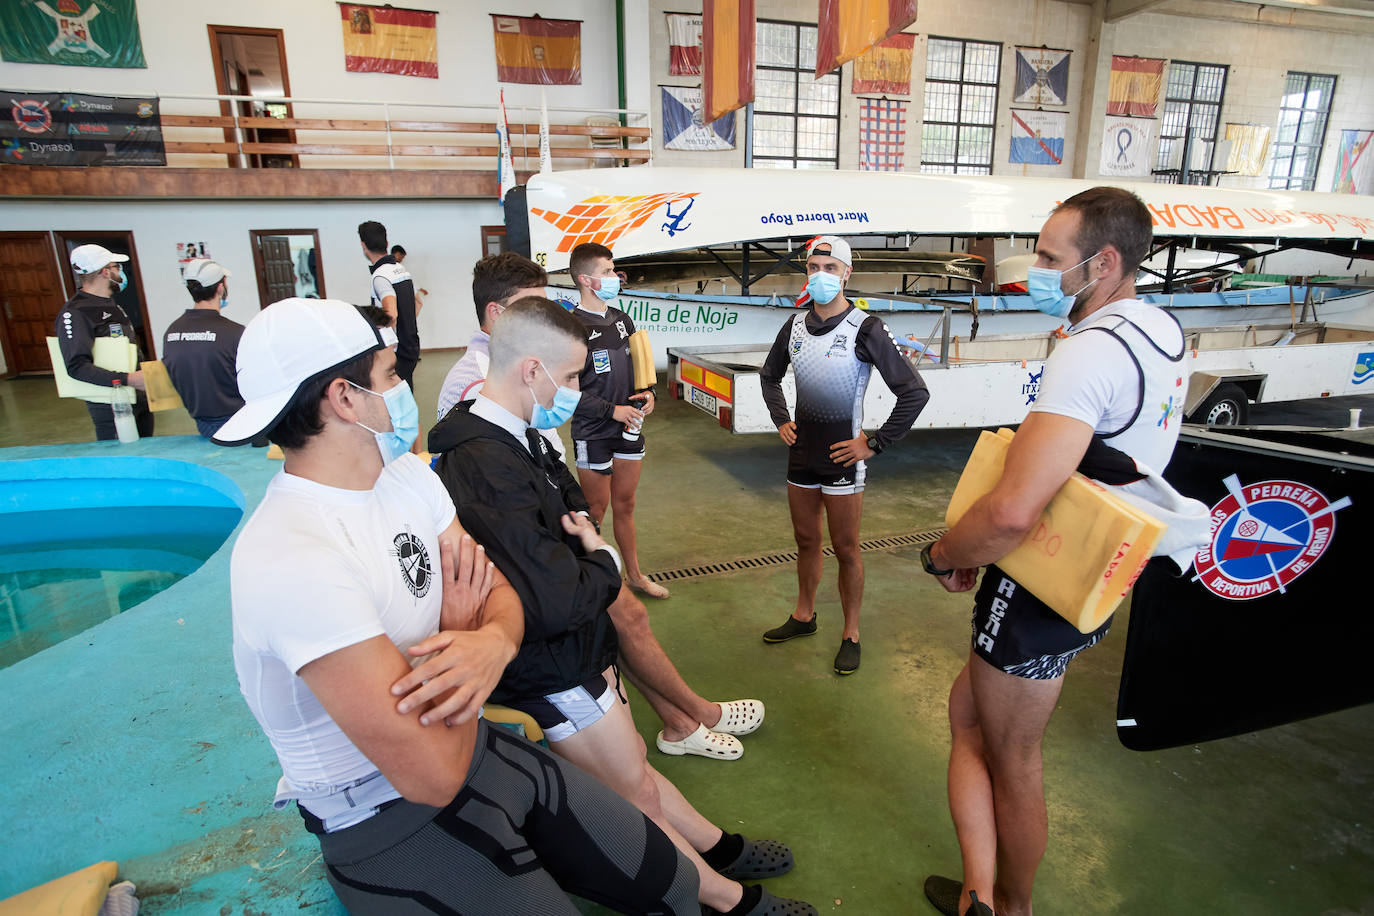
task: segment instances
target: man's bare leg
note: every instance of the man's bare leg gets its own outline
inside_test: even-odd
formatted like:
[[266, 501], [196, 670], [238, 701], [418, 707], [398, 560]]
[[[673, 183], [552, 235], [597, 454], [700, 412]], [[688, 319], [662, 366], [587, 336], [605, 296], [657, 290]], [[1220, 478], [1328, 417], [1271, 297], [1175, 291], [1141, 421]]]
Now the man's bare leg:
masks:
[[600, 527], [611, 499], [611, 477], [594, 470], [578, 468], [577, 472], [578, 482], [589, 504], [589, 516]]
[[670, 839], [697, 867], [700, 877], [699, 900], [718, 911], [727, 911], [740, 901], [744, 889], [739, 883], [726, 879], [705, 863], [700, 854], [720, 840], [724, 832], [700, 815], [647, 761], [644, 743], [635, 730], [628, 705], [616, 701], [606, 715], [591, 726], [563, 740], [550, 743], [550, 749], [602, 781], [637, 807], [666, 833]]
[[798, 551], [797, 569], [798, 595], [793, 617], [802, 622], [811, 621], [815, 616], [815, 600], [821, 578], [822, 566], [822, 528], [821, 524], [822, 498], [820, 489], [800, 487], [789, 483], [787, 490], [789, 509]]
[[822, 495], [821, 500], [825, 510], [830, 538], [838, 563], [838, 584], [844, 620], [843, 638], [859, 642], [859, 619], [865, 580], [865, 572], [859, 547], [859, 535], [863, 493], [847, 495]]
[[952, 742], [948, 773], [949, 804], [961, 852], [963, 890], [958, 910], [961, 915], [970, 905], [970, 890], [976, 891], [981, 901], [990, 904], [994, 898], [997, 846], [997, 837], [991, 778], [984, 757], [984, 749], [975, 709], [967, 663], [954, 682], [949, 699], [949, 714]]
[[992, 907], [999, 916], [1031, 916], [1033, 878], [1046, 849], [1048, 833], [1047, 812], [1043, 791], [1042, 738], [1062, 688], [1063, 678], [1036, 680], [1015, 677], [1000, 671], [973, 654], [969, 663], [970, 685], [977, 725], [983, 741], [983, 755], [990, 779], [997, 840], [997, 870]]
[[644, 604], [635, 597], [626, 585], [622, 585], [619, 595], [608, 611], [616, 628], [619, 639], [622, 665], [638, 688], [649, 688], [644, 695], [664, 723], [664, 736], [667, 741], [679, 741], [696, 731], [698, 723], [712, 729], [720, 720], [722, 709], [718, 703], [707, 701], [693, 691], [686, 683], [653, 634]]
[[625, 565], [625, 576], [632, 587], [654, 598], [667, 598], [669, 590], [645, 577], [640, 568], [637, 553], [637, 535], [634, 515], [637, 488], [642, 472], [642, 460], [613, 458], [610, 491], [612, 525], [616, 544]]

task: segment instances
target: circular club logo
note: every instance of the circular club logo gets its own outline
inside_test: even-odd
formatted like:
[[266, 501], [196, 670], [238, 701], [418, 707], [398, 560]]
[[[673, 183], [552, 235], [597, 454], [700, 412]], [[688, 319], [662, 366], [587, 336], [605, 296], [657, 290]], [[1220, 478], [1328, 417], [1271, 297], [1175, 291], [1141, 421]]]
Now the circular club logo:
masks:
[[1274, 593], [1284, 593], [1288, 584], [1316, 563], [1334, 538], [1336, 511], [1351, 504], [1348, 496], [1331, 503], [1323, 493], [1307, 485], [1289, 480], [1270, 480], [1242, 486], [1234, 474], [1224, 481], [1229, 494], [1212, 508], [1212, 542], [1197, 554], [1195, 580], [1219, 597], [1231, 600], [1248, 600]]
[[403, 577], [411, 593], [417, 597], [423, 597], [428, 591], [432, 582], [432, 571], [429, 554], [422, 540], [409, 532], [403, 532], [394, 539], [394, 554], [398, 561]]
[[46, 133], [52, 127], [52, 116], [48, 108], [48, 102], [41, 102], [31, 99], [12, 101], [11, 115], [14, 122], [23, 132], [34, 134]]

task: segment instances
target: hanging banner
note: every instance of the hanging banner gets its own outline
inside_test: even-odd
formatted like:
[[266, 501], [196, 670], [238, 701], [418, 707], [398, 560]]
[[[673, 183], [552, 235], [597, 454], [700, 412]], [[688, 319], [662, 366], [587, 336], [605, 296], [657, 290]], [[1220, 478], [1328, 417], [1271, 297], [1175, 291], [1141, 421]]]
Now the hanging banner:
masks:
[[1267, 125], [1227, 123], [1224, 138], [1232, 142], [1231, 151], [1227, 162], [1223, 164], [1224, 170], [1246, 176], [1254, 177], [1263, 175], [1267, 164], [1271, 128]]
[[1011, 109], [1012, 126], [1009, 163], [1059, 165], [1063, 162], [1068, 113], [1041, 110]]
[[669, 44], [669, 75], [700, 75], [702, 71], [702, 14], [666, 13]]
[[9, 0], [0, 3], [0, 57], [6, 62], [118, 68], [145, 68], [135, 0]]
[[1371, 140], [1374, 136], [1374, 131], [1364, 130], [1342, 130], [1336, 173], [1332, 190], [1339, 193], [1374, 194], [1374, 151], [1371, 147]]
[[853, 94], [910, 95], [910, 79], [915, 35], [900, 32], [881, 41], [855, 59], [851, 90]]
[[1154, 117], [1163, 82], [1164, 60], [1113, 55], [1110, 74], [1109, 95], [1106, 111], [1107, 115], [1128, 115], [1146, 118]]
[[551, 85], [581, 85], [580, 48], [580, 20], [546, 19], [538, 16], [520, 17], [491, 14], [493, 22], [498, 82]]
[[702, 33], [703, 61], [704, 121], [713, 121], [752, 102], [755, 97], [754, 73], [755, 47], [755, 0], [703, 0], [703, 29]]
[[706, 151], [735, 149], [736, 119], [734, 111], [706, 124], [703, 120], [703, 92], [701, 88], [660, 86], [664, 147], [668, 150], [687, 150]]
[[909, 102], [900, 100], [862, 98], [861, 105], [859, 168], [864, 171], [886, 171], [899, 172], [903, 170], [905, 143], [905, 124]]
[[0, 164], [68, 166], [133, 165], [166, 165], [157, 99], [108, 97], [68, 93], [15, 93], [0, 90], [0, 104], [8, 104], [9, 116], [0, 120]]
[[1183, 576], [1162, 557], [1149, 564], [1136, 584], [1128, 625], [1117, 708], [1118, 737], [1128, 749], [1154, 750], [1245, 733], [1374, 701], [1374, 679], [1369, 676], [1367, 651], [1374, 634], [1374, 616], [1366, 612], [1361, 571], [1368, 560], [1367, 523], [1374, 523], [1374, 469], [1365, 446], [1355, 440], [1302, 433], [1224, 434], [1184, 431], [1164, 476], [1183, 494], [1212, 506], [1212, 541], [1199, 552], [1194, 568]]
[[915, 20], [917, 15], [916, 0], [819, 0], [815, 77], [820, 78], [862, 54], [878, 42], [901, 31]]
[[1151, 174], [1155, 142], [1156, 119], [1108, 117], [1104, 122], [1101, 158], [1098, 172], [1101, 177], [1144, 177]]
[[341, 13], [346, 70], [350, 72], [374, 72], [438, 79], [436, 12], [346, 3], [339, 3]]
[[1013, 104], [1064, 106], [1067, 98], [1070, 51], [1017, 46], [1015, 50], [1016, 71]]

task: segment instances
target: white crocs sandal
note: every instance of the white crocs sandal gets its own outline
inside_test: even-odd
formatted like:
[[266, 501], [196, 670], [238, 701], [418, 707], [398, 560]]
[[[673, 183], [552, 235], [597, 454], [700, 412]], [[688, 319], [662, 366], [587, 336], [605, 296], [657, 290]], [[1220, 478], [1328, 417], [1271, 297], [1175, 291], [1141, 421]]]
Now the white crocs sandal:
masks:
[[656, 741], [659, 750], [664, 754], [678, 756], [691, 754], [719, 760], [735, 760], [740, 758], [744, 751], [742, 743], [734, 736], [707, 729], [705, 725], [699, 725], [696, 732], [679, 741], [667, 741], [662, 731], [658, 733]]
[[763, 724], [765, 716], [765, 708], [763, 703], [756, 699], [744, 699], [719, 703], [722, 713], [719, 722], [713, 727], [715, 731], [731, 735], [741, 736], [751, 734]]

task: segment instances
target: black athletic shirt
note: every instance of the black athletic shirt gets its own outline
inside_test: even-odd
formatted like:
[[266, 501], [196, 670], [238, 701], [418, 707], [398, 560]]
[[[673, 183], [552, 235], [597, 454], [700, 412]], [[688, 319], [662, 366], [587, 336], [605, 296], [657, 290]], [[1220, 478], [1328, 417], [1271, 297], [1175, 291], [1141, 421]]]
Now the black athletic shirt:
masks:
[[[135, 330], [126, 312], [110, 298], [93, 295], [85, 291], [78, 291], [64, 306], [55, 319], [55, 332], [68, 374], [73, 379], [111, 388], [114, 380], [127, 384], [128, 373], [115, 372], [95, 366], [92, 359], [92, 348], [95, 338], [124, 336], [139, 344]], [[145, 357], [140, 345], [140, 358]]]
[[571, 312], [586, 328], [587, 361], [580, 376], [581, 396], [572, 421], [572, 434], [575, 439], [601, 439], [619, 437], [625, 427], [612, 417], [616, 406], [631, 404], [629, 396], [633, 382], [633, 368], [628, 342], [628, 337], [636, 331], [628, 314], [609, 305], [604, 316], [578, 307]]
[[222, 418], [234, 413], [245, 404], [239, 393], [236, 378], [236, 352], [244, 326], [221, 315], [217, 309], [192, 309], [187, 310], [169, 326], [164, 337], [162, 358], [173, 384], [191, 416], [195, 418]]
[[418, 361], [420, 357], [420, 345], [415, 307], [414, 285], [408, 271], [391, 256], [386, 255], [370, 265], [373, 305], [382, 308], [382, 300], [388, 294], [395, 294], [397, 313], [395, 329], [398, 337], [397, 358], [403, 361]]
[[[874, 435], [882, 449], [904, 436], [930, 398], [924, 381], [900, 351], [886, 326], [875, 315], [862, 316], [852, 349], [853, 356], [862, 364], [875, 367], [897, 400], [890, 415]], [[856, 437], [862, 421], [862, 397], [854, 398], [847, 389], [848, 379], [836, 379], [836, 391], [798, 390], [796, 418], [799, 445], [805, 449], [805, 465], [818, 473], [840, 473], [844, 469], [830, 460], [829, 453], [832, 443]], [[791, 342], [794, 318], [790, 316], [781, 329], [760, 372], [762, 393], [773, 423], [779, 427], [793, 419], [789, 412], [781, 383], [793, 356]], [[805, 332], [813, 338], [828, 336], [857, 313], [853, 307], [823, 322], [812, 308], [804, 316]], [[820, 359], [848, 354], [843, 336], [836, 336], [834, 344]], [[835, 374], [852, 372], [853, 364], [835, 363]], [[865, 368], [857, 385], [866, 386], [869, 369]], [[839, 417], [834, 410], [838, 403], [849, 416]], [[829, 364], [816, 367], [826, 376]]]

